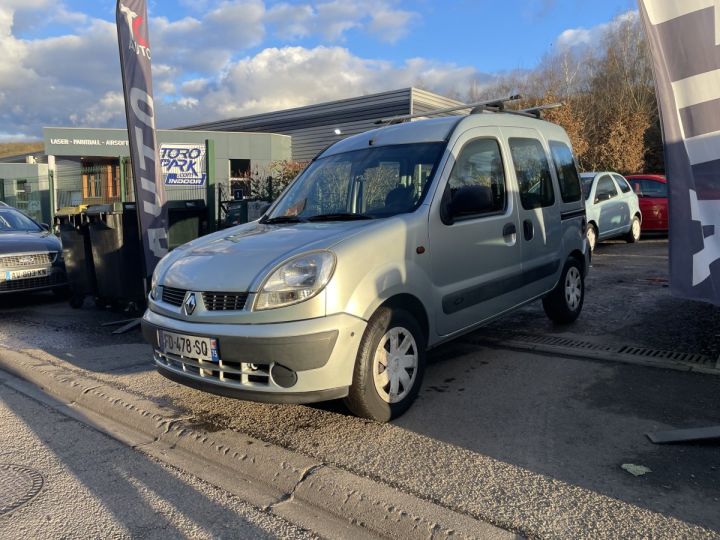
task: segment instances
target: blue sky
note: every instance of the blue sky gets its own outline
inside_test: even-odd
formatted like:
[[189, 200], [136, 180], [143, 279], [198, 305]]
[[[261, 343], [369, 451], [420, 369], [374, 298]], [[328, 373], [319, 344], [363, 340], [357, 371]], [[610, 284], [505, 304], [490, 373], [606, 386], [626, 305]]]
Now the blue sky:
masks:
[[[546, 52], [592, 45], [615, 19], [637, 8], [632, 0], [527, 0], [451, 1], [349, 0], [300, 1], [244, 0], [149, 0], [150, 30], [158, 124], [161, 128], [279, 109], [415, 85], [442, 93], [462, 96], [473, 83], [485, 84], [500, 73], [517, 69], [532, 69]], [[0, 7], [0, 140], [40, 137], [44, 125], [122, 127], [124, 119], [114, 24], [115, 1], [2, 0]]]

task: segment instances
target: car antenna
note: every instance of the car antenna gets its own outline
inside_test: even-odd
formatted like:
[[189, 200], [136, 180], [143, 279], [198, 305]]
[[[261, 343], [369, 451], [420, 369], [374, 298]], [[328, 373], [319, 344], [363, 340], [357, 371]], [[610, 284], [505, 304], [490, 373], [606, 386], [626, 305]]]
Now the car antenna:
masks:
[[431, 116], [440, 115], [447, 113], [469, 109], [471, 114], [475, 114], [487, 110], [495, 110], [500, 111], [504, 110], [505, 103], [519, 100], [523, 97], [518, 94], [514, 94], [503, 98], [470, 103], [459, 105], [453, 107], [435, 110], [422, 113], [403, 115], [387, 118], [380, 119], [375, 122], [376, 126], [380, 124], [391, 125], [408, 121], [412, 119]]

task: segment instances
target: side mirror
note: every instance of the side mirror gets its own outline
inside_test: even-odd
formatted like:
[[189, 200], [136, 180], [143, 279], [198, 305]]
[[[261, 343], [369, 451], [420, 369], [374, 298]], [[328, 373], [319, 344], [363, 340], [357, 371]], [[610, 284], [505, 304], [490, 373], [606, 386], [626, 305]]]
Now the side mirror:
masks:
[[44, 231], [49, 231], [50, 229], [50, 228], [49, 224], [45, 223], [41, 223], [40, 225], [42, 229], [46, 230]]

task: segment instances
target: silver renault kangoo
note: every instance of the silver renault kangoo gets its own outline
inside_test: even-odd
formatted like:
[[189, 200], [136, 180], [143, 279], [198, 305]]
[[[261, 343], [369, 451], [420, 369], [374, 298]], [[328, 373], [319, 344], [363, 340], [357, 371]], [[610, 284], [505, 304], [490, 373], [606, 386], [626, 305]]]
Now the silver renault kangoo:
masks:
[[571, 323], [581, 312], [590, 254], [586, 238], [585, 203], [569, 139], [563, 128], [538, 118], [537, 110], [503, 112], [501, 103], [474, 109], [472, 114], [399, 122], [337, 142], [314, 159], [259, 220], [202, 237], [172, 251], [157, 266], [143, 323], [144, 337], [152, 344], [157, 370], [170, 379], [204, 391], [256, 401], [305, 403], [342, 398], [354, 414], [384, 422], [405, 412], [417, 395], [423, 378], [426, 351], [539, 298], [548, 316], [558, 324]]

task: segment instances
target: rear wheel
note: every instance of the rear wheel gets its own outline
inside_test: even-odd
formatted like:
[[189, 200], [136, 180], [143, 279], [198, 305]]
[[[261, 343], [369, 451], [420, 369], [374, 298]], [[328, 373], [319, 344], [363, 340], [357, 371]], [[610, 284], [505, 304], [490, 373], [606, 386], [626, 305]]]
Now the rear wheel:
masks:
[[634, 243], [640, 240], [641, 234], [641, 223], [640, 219], [637, 215], [633, 217], [633, 219], [630, 230], [625, 238], [628, 243]]
[[401, 415], [408, 409], [418, 394], [424, 373], [425, 355], [425, 338], [416, 320], [404, 310], [381, 307], [371, 318], [360, 343], [353, 376], [353, 382], [345, 402], [347, 406], [355, 415], [382, 422], [388, 421]]
[[546, 314], [553, 322], [560, 324], [567, 324], [575, 321], [581, 312], [584, 300], [584, 277], [580, 262], [574, 258], [570, 258], [566, 263], [558, 283], [553, 291], [543, 298], [543, 307]]

